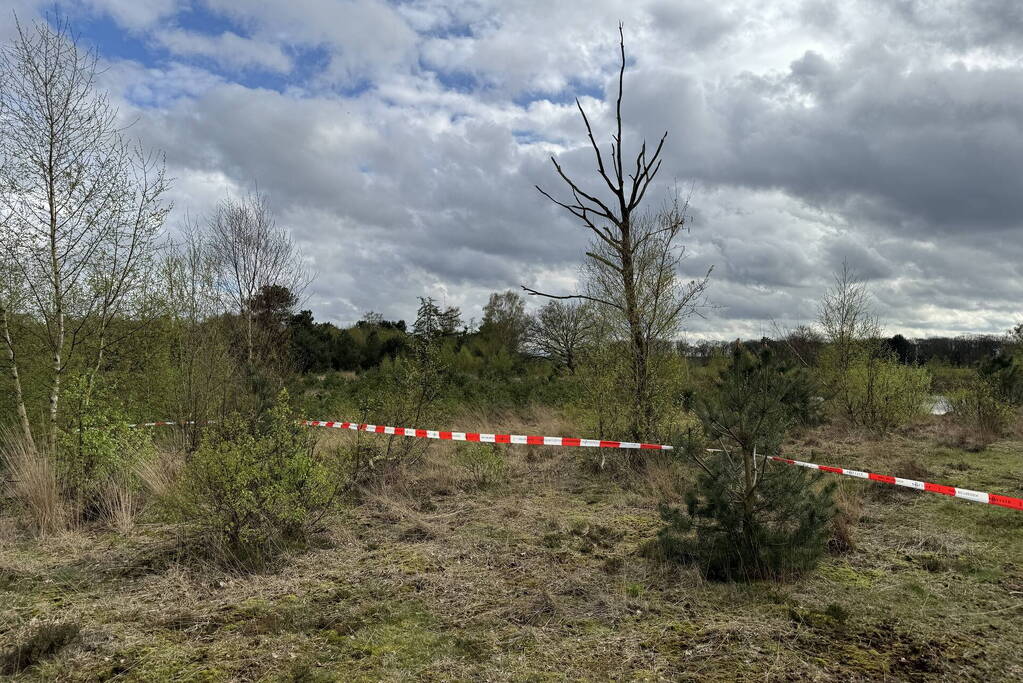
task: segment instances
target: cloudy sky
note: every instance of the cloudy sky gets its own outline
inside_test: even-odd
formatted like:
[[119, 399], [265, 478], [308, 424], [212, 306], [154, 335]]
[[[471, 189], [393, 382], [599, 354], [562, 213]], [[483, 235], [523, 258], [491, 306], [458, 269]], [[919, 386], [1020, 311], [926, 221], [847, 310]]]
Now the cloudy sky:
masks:
[[[648, 1], [430, 0], [84, 0], [62, 3], [4, 0], [24, 20], [57, 9], [71, 20], [83, 44], [96, 48], [107, 67], [102, 80], [145, 145], [164, 150], [174, 183], [175, 224], [208, 211], [219, 198], [257, 187], [270, 195], [282, 224], [292, 230], [317, 274], [307, 304], [318, 318], [350, 323], [370, 309], [398, 319], [414, 317], [417, 296], [430, 295], [477, 318], [489, 292], [526, 285], [567, 292], [573, 290], [587, 234], [532, 187], [561, 190], [548, 159], [554, 153], [577, 178], [593, 178], [594, 164], [573, 99], [580, 98], [603, 142], [611, 131], [608, 106], [616, 74], [617, 21], [625, 23], [628, 61], [624, 110], [630, 144], [669, 133], [655, 204], [674, 184], [693, 189], [691, 230], [683, 276], [694, 277], [714, 265], [710, 294], [717, 307], [687, 325], [690, 336], [720, 338], [766, 334], [813, 318], [817, 299], [844, 258], [871, 282], [886, 328], [909, 336], [1003, 331], [1023, 316], [1023, 4], [1015, 0], [652, 0]], [[9, 39], [12, 21], [0, 17], [0, 38]]]

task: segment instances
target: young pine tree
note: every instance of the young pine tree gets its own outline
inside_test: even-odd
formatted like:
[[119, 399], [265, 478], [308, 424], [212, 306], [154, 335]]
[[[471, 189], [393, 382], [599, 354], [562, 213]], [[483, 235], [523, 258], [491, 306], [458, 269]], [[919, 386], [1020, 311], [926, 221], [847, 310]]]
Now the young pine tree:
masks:
[[805, 370], [787, 367], [774, 358], [767, 347], [753, 354], [737, 344], [728, 365], [720, 372], [714, 391], [697, 406], [707, 434], [721, 446], [707, 458], [697, 452], [688, 453], [703, 470], [695, 487], [688, 491], [683, 509], [662, 504], [659, 511], [666, 525], [657, 536], [666, 559], [698, 564], [708, 578], [718, 580], [750, 580], [785, 577], [813, 568], [824, 551], [833, 512], [833, 483], [818, 487], [817, 477], [802, 469], [768, 462], [767, 455], [777, 453], [789, 427], [812, 416], [812, 384]]

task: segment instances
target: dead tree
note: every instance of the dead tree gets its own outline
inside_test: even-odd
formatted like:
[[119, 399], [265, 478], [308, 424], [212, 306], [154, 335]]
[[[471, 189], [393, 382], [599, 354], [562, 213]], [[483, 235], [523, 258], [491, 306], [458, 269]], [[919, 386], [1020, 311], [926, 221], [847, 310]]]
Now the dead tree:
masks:
[[594, 237], [591, 247], [586, 253], [589, 284], [586, 292], [559, 296], [523, 287], [529, 294], [556, 299], [579, 299], [594, 302], [599, 310], [621, 324], [631, 354], [633, 419], [630, 431], [638, 439], [654, 420], [651, 390], [650, 356], [654, 342], [676, 333], [682, 319], [694, 312], [708, 281], [708, 276], [681, 286], [675, 269], [684, 251], [676, 241], [686, 225], [686, 203], [677, 199], [663, 210], [643, 217], [639, 208], [661, 165], [661, 155], [667, 135], [666, 131], [650, 155], [643, 141], [631, 169], [627, 168], [622, 147], [623, 130], [622, 107], [624, 73], [626, 64], [623, 27], [619, 25], [620, 64], [615, 112], [615, 130], [607, 157], [595, 139], [590, 122], [578, 99], [576, 103], [586, 129], [589, 143], [594, 153], [598, 174], [613, 200], [605, 202], [599, 195], [607, 196], [604, 188], [588, 191], [566, 173], [555, 157], [551, 157], [554, 168], [571, 193], [571, 200], [561, 201], [537, 185], [540, 193], [581, 221]]

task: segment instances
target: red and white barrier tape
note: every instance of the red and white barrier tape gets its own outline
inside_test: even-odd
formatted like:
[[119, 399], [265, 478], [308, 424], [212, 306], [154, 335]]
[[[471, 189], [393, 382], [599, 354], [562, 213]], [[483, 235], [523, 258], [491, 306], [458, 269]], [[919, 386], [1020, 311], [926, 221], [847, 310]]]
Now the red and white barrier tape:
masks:
[[1023, 499], [991, 493], [984, 492], [885, 475], [822, 465], [775, 456], [768, 456], [771, 460], [831, 473], [840, 474], [904, 487], [924, 491], [928, 491], [981, 503], [990, 504], [1023, 511]]
[[578, 447], [664, 450], [672, 450], [672, 446], [655, 444], [561, 437], [445, 431], [407, 428], [345, 422], [304, 420], [299, 423], [306, 426], [334, 428], [410, 437], [473, 442]]
[[144, 427], [167, 426], [184, 426], [197, 424], [195, 421], [157, 421], [155, 422], [137, 423], [127, 425], [130, 427]]
[[[465, 432], [432, 430], [332, 421], [300, 420], [299, 425], [332, 428], [409, 437], [472, 442], [577, 447], [664, 450], [673, 450], [672, 446], [668, 445], [563, 437]], [[929, 491], [949, 496], [1023, 511], [1023, 498], [1019, 498], [879, 474], [823, 465], [775, 456], [768, 456], [769, 460], [807, 468], [895, 485], [922, 491]], [[190, 425], [196, 422], [159, 421], [132, 425], [143, 427], [181, 425]]]

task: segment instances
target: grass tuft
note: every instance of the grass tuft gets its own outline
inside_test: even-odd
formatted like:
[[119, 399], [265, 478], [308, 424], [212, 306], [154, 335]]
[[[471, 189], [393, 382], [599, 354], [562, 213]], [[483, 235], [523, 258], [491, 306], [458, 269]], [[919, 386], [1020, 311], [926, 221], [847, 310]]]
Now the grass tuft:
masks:
[[68, 528], [70, 517], [66, 503], [62, 496], [59, 476], [51, 459], [37, 450], [17, 432], [0, 433], [0, 459], [7, 474], [8, 484], [8, 495], [19, 504], [32, 530], [40, 536], [55, 534]]

